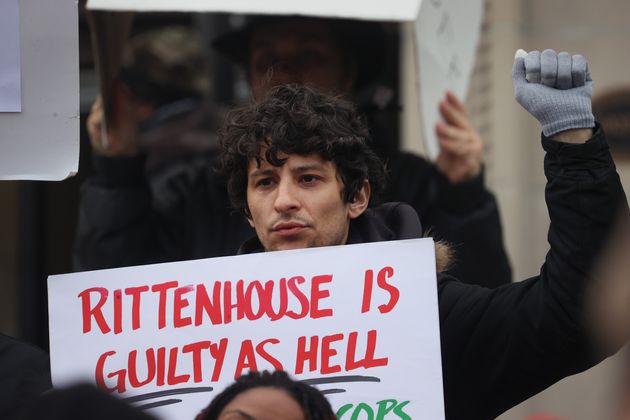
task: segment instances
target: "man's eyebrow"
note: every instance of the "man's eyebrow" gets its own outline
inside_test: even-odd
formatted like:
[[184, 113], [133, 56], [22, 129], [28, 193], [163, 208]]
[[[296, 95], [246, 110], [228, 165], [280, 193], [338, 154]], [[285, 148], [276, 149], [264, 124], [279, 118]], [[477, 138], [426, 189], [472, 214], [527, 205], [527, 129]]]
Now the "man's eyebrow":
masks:
[[267, 48], [273, 45], [274, 45], [273, 42], [267, 39], [254, 39], [251, 44], [251, 48]]
[[275, 173], [275, 169], [273, 168], [258, 168], [248, 174], [249, 177], [253, 177], [271, 175]]
[[222, 413], [221, 414], [221, 418], [224, 414], [235, 413], [248, 420], [256, 420], [255, 417], [252, 416], [238, 409], [234, 409], [232, 410], [226, 411]]
[[314, 164], [307, 164], [298, 166], [294, 168], [292, 168], [292, 172], [296, 172], [298, 173], [312, 171], [324, 171], [324, 167], [322, 164], [316, 163], [312, 163]]
[[[312, 164], [307, 164], [301, 165], [291, 168], [291, 172], [296, 173], [302, 173], [312, 171], [320, 171], [320, 172], [325, 170], [323, 165], [318, 163], [314, 163]], [[266, 167], [268, 168], [258, 168], [251, 172], [250, 172], [248, 176], [251, 177], [266, 176], [274, 174], [276, 171], [276, 167], [272, 168]]]

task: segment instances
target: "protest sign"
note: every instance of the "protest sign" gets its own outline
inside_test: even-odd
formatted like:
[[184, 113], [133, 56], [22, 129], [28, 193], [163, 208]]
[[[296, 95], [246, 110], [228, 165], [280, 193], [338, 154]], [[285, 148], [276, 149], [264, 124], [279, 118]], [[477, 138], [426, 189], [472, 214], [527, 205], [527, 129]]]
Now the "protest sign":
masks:
[[18, 0], [9, 0], [0, 2], [0, 112], [21, 112], [20, 73], [19, 32], [19, 9]]
[[[335, 0], [307, 1], [272, 0], [263, 2], [254, 2], [247, 0], [88, 0], [87, 7], [94, 10], [218, 12], [257, 14], [299, 15], [413, 23], [415, 46], [415, 78], [411, 87], [402, 85], [402, 89], [419, 88], [418, 100], [422, 119], [423, 138], [427, 155], [432, 159], [436, 158], [439, 148], [435, 132], [435, 125], [441, 119], [437, 106], [447, 90], [451, 90], [462, 100], [466, 98], [483, 12], [483, 0], [397, 0], [386, 2], [340, 2]], [[408, 130], [414, 133], [413, 138], [403, 144], [406, 148], [416, 151], [420, 149], [416, 130]], [[416, 126], [417, 115], [406, 116], [410, 126]], [[384, 57], [374, 57], [376, 61]]]
[[48, 281], [51, 367], [54, 386], [63, 386], [78, 380], [93, 382], [137, 406], [147, 408], [162, 418], [192, 418], [222, 389], [247, 370], [282, 369], [298, 379], [310, 382], [326, 393], [340, 418], [386, 418], [444, 419], [434, 245], [431, 239], [409, 240], [264, 253], [51, 276]]
[[396, 21], [413, 19], [417, 16], [420, 4], [420, 0], [397, 0], [389, 3], [375, 2], [340, 2], [336, 0], [321, 0], [316, 2], [288, 0], [268, 0], [264, 2], [253, 2], [248, 0], [126, 0], [88, 0], [88, 8], [100, 10], [158, 11], [220, 12], [263, 14], [296, 14], [316, 16], [323, 16]]
[[465, 99], [475, 59], [475, 49], [478, 42], [483, 9], [483, 1], [459, 0], [430, 0], [423, 2], [419, 16], [415, 24], [415, 36], [418, 47], [417, 66], [420, 72], [420, 107], [426, 127], [424, 133], [427, 153], [433, 160], [437, 157], [439, 150], [435, 128], [436, 123], [441, 119], [437, 105], [444, 97], [446, 90], [452, 90], [461, 100]]
[[[78, 170], [79, 150], [79, 87], [78, 2], [74, 0], [32, 0], [19, 2], [19, 19], [12, 22], [19, 25], [20, 92], [20, 112], [0, 112], [0, 180], [61, 180], [73, 175]], [[13, 0], [0, 2], [0, 4], [13, 6]], [[6, 29], [0, 19], [0, 34]], [[18, 16], [12, 8], [12, 17]]]

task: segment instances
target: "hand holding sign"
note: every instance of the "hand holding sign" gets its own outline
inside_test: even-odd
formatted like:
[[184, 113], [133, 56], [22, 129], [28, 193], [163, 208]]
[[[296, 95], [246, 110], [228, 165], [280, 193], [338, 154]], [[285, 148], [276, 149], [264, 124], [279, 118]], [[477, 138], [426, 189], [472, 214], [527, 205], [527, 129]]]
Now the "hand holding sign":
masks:
[[86, 126], [92, 147], [95, 152], [104, 156], [133, 156], [137, 154], [138, 150], [137, 138], [138, 130], [138, 122], [132, 116], [134, 113], [134, 106], [122, 90], [119, 83], [112, 88], [111, 97], [112, 108], [107, 126], [107, 130], [105, 130], [105, 116], [102, 98], [99, 96], [92, 106], [86, 122]]
[[470, 122], [464, 104], [451, 92], [447, 92], [444, 100], [440, 102], [439, 107], [443, 120], [436, 124], [436, 132], [440, 148], [439, 154], [436, 163], [437, 168], [448, 178], [451, 183], [458, 183], [467, 181], [477, 177], [481, 173], [483, 150], [481, 138]]

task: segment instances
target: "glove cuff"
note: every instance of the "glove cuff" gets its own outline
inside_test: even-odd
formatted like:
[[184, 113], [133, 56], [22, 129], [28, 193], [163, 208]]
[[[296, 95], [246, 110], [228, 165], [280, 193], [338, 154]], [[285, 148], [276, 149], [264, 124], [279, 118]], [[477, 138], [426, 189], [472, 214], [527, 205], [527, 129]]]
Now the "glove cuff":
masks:
[[595, 127], [595, 120], [591, 108], [591, 97], [579, 96], [574, 98], [568, 107], [566, 103], [555, 103], [548, 107], [548, 111], [545, 120], [547, 121], [541, 121], [542, 130], [545, 136], [549, 137], [560, 132], [572, 129], [591, 128]]

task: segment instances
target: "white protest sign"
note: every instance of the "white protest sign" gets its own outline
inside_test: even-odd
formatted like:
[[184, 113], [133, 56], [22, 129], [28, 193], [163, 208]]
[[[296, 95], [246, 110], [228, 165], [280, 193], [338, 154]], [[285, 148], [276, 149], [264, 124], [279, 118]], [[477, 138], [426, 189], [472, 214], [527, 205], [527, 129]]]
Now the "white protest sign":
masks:
[[[79, 71], [78, 48], [78, 2], [74, 0], [31, 0], [20, 1], [19, 17], [21, 76], [21, 113], [0, 113], [0, 180], [62, 180], [78, 171], [79, 148]], [[7, 0], [1, 0], [0, 4], [7, 4]], [[0, 22], [0, 32], [5, 29]]]
[[19, 33], [19, 7], [18, 0], [4, 0], [0, 2], [0, 112], [21, 112], [20, 74]]
[[296, 378], [315, 384], [326, 394], [342, 418], [387, 418], [440, 419], [444, 417], [434, 245], [431, 239], [410, 240], [296, 250], [142, 266], [51, 276], [48, 281], [51, 369], [54, 386], [62, 386], [77, 380], [94, 382], [140, 407], [152, 406], [151, 413], [163, 418], [193, 418], [212, 398], [237, 376], [251, 369], [283, 369]]
[[87, 6], [89, 9], [102, 10], [165, 11], [212, 12], [223, 12], [257, 14], [281, 14], [286, 15], [297, 14], [304, 15], [352, 18], [374, 20], [387, 20], [392, 21], [413, 20], [417, 15], [421, 0], [396, 0], [388, 2], [346, 2], [335, 0], [303, 1], [295, 0], [268, 0], [263, 2], [247, 0], [88, 0]]
[[467, 93], [471, 74], [474, 66], [475, 56], [483, 14], [483, 0], [428, 0], [422, 2], [420, 13], [415, 25], [416, 29], [417, 59], [420, 76], [420, 104], [423, 120], [425, 143], [429, 157], [435, 160], [439, 151], [435, 128], [436, 123], [441, 120], [438, 107], [439, 102], [443, 99], [447, 90], [452, 90], [463, 102]]

